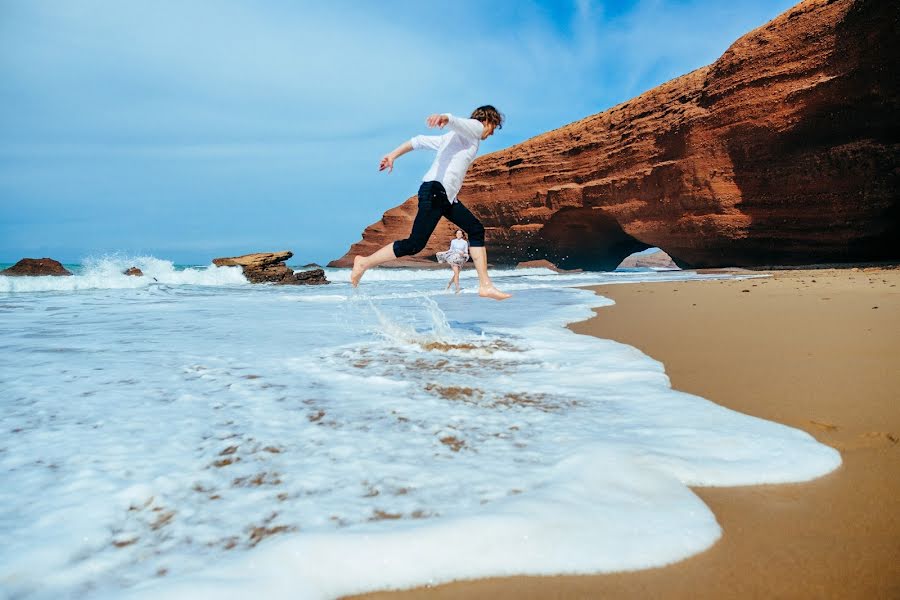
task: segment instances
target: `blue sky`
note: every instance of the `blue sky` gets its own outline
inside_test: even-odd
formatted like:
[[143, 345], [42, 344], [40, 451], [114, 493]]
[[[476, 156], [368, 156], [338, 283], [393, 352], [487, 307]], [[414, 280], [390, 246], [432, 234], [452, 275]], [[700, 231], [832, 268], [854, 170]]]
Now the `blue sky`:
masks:
[[384, 211], [414, 194], [431, 157], [426, 152], [403, 156], [390, 176], [376, 171], [380, 157], [411, 136], [425, 132], [424, 117], [433, 112], [467, 113], [480, 104], [493, 103], [508, 116], [504, 129], [481, 145], [483, 155], [608, 108], [716, 59], [732, 41], [795, 4], [788, 0], [659, 0], [550, 2], [463, 0], [451, 3], [272, 0], [0, 0], [0, 263], [47, 255], [69, 263], [105, 253], [148, 254], [182, 263], [207, 263], [212, 257], [292, 248], [296, 263], [326, 262], [343, 254]]

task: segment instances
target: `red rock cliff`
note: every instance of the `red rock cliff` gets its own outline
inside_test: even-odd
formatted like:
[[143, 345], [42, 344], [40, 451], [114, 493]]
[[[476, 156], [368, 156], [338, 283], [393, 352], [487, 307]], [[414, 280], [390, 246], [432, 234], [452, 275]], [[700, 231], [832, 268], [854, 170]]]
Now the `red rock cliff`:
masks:
[[[889, 0], [807, 0], [736, 41], [716, 62], [660, 86], [616, 107], [474, 161], [459, 197], [487, 226], [490, 261], [501, 265], [546, 258], [563, 267], [612, 269], [631, 252], [654, 246], [662, 248], [681, 266], [703, 267], [892, 260], [900, 258], [900, 160], [900, 130], [896, 72], [900, 3]], [[334, 266], [349, 266], [354, 254], [368, 254], [387, 242], [407, 236], [415, 210], [415, 197], [386, 212]], [[427, 257], [447, 247], [454, 227], [443, 221], [421, 256]]]

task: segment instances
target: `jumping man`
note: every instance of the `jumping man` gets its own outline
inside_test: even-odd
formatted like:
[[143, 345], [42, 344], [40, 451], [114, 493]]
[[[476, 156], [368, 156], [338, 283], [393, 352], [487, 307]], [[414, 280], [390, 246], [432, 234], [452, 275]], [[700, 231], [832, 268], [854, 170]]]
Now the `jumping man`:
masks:
[[501, 301], [512, 296], [497, 289], [488, 276], [484, 228], [478, 219], [458, 200], [457, 196], [468, 168], [476, 156], [480, 142], [502, 127], [503, 115], [491, 105], [476, 108], [469, 119], [458, 118], [448, 113], [431, 115], [426, 120], [428, 127], [448, 128], [452, 131], [440, 136], [417, 136], [404, 143], [381, 159], [379, 170], [392, 171], [394, 162], [398, 157], [413, 150], [425, 149], [436, 151], [436, 156], [418, 191], [418, 209], [409, 237], [387, 245], [369, 256], [355, 256], [350, 282], [355, 288], [367, 269], [400, 257], [416, 254], [424, 248], [441, 217], [445, 217], [468, 234], [470, 251], [479, 279], [479, 296]]

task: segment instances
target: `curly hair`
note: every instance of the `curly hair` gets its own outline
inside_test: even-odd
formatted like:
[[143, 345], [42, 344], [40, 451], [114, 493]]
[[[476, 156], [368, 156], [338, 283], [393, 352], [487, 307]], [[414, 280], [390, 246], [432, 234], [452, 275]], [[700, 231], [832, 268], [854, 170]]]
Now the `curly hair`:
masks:
[[471, 114], [470, 118], [478, 120], [485, 124], [490, 123], [494, 125], [495, 129], [502, 129], [502, 124], [504, 120], [504, 115], [497, 110], [493, 105], [485, 105], [477, 108]]

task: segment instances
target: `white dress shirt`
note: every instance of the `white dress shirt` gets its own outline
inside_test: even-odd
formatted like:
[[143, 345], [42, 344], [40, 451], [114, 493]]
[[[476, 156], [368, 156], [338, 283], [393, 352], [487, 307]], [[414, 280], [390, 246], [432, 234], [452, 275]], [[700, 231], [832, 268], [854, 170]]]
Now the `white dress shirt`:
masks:
[[439, 181], [446, 190], [449, 201], [453, 203], [457, 201], [457, 197], [467, 170], [477, 153], [484, 127], [480, 121], [473, 119], [462, 119], [446, 113], [449, 120], [447, 125], [452, 131], [440, 136], [429, 136], [421, 135], [413, 137], [410, 142], [414, 150], [426, 149], [436, 151], [436, 156], [430, 168], [421, 181]]

